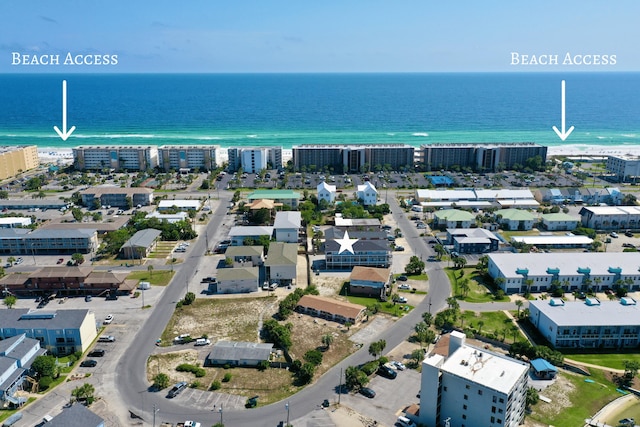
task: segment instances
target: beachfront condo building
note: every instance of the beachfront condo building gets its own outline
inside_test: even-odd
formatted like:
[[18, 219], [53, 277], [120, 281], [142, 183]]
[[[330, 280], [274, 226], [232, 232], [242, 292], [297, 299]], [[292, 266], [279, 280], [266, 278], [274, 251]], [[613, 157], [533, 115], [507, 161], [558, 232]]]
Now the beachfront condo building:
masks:
[[276, 146], [268, 147], [254, 147], [232, 148], [228, 148], [228, 172], [237, 172], [241, 167], [243, 171], [249, 173], [257, 173], [264, 169], [280, 169], [283, 163], [282, 158], [282, 147]]
[[143, 171], [148, 169], [152, 169], [158, 166], [158, 148], [155, 146], [80, 146], [73, 149], [74, 167], [78, 170], [116, 170]]
[[173, 170], [178, 171], [182, 170], [193, 171], [197, 169], [201, 171], [209, 171], [217, 168], [217, 151], [221, 147], [217, 145], [192, 145], [188, 146], [180, 145], [165, 145], [158, 148], [158, 160], [160, 169], [167, 171]]
[[640, 156], [625, 155], [615, 156], [609, 155], [606, 164], [606, 168], [609, 173], [614, 174], [617, 182], [637, 182], [638, 178], [640, 178]]
[[11, 178], [21, 173], [38, 167], [39, 163], [37, 148], [37, 146], [0, 146], [0, 180]]
[[629, 297], [624, 297], [617, 301], [601, 301], [596, 298], [589, 297], [582, 301], [565, 301], [559, 298], [555, 298], [548, 300], [534, 300], [529, 302], [529, 320], [548, 341], [555, 348], [612, 348], [616, 349], [627, 348], [636, 348], [640, 343], [640, 309], [635, 300]]
[[554, 285], [562, 287], [567, 292], [592, 290], [596, 292], [603, 292], [605, 288], [614, 289], [624, 287], [629, 291], [635, 291], [640, 290], [640, 258], [637, 253], [632, 252], [614, 253], [604, 252], [592, 253], [563, 253], [495, 253], [489, 254], [488, 273], [503, 291], [508, 294], [531, 292], [549, 292]]
[[407, 170], [414, 167], [414, 147], [402, 144], [381, 144], [377, 145], [371, 144], [343, 145], [310, 145], [293, 146], [293, 159], [295, 170], [300, 171], [336, 173], [359, 173], [369, 171], [392, 170]]
[[640, 228], [640, 207], [636, 206], [584, 206], [579, 212], [581, 219], [581, 225], [584, 227], [603, 230], [613, 230], [636, 229]]
[[537, 167], [545, 165], [547, 154], [547, 147], [533, 143], [475, 143], [471, 144], [438, 144], [422, 145], [418, 154], [419, 162], [423, 164], [426, 170], [449, 170], [459, 168], [470, 168], [477, 171], [496, 171], [514, 169], [519, 166], [523, 168], [527, 166], [535, 165]]
[[450, 334], [448, 356], [433, 353], [426, 357], [422, 363], [420, 405], [419, 415], [413, 420], [423, 425], [434, 426], [448, 425], [453, 426], [486, 426], [517, 427], [523, 422], [528, 381], [529, 364], [483, 348], [466, 345], [464, 333], [455, 331]]

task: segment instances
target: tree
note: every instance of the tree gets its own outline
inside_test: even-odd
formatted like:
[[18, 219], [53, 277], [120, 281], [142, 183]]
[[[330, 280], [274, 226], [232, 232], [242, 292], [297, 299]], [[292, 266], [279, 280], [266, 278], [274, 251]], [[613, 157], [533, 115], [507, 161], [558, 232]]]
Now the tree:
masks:
[[306, 352], [303, 357], [304, 357], [305, 361], [315, 366], [321, 365], [323, 356], [321, 351], [315, 349], [311, 349]]
[[184, 298], [183, 303], [185, 305], [190, 305], [195, 301], [196, 297], [196, 295], [192, 292], [187, 292]]
[[57, 365], [56, 364], [56, 358], [51, 355], [43, 355], [35, 358], [31, 366], [34, 371], [36, 372], [39, 377], [46, 377], [57, 378], [59, 374]]
[[4, 303], [7, 308], [10, 309], [16, 304], [17, 300], [16, 296], [12, 295], [7, 295], [4, 299]]
[[416, 349], [412, 351], [410, 359], [414, 361], [416, 366], [419, 366], [420, 362], [424, 359], [425, 355], [425, 350], [421, 348], [420, 349]]
[[416, 256], [411, 256], [409, 263], [407, 264], [405, 268], [405, 272], [409, 275], [421, 275], [425, 267], [425, 263], [422, 261]]
[[434, 250], [437, 254], [437, 259], [440, 260], [441, 260], [443, 256], [446, 252], [446, 250], [443, 245], [439, 244], [437, 244], [434, 246]]
[[533, 387], [529, 387], [527, 390], [526, 395], [526, 408], [529, 408], [534, 405], [538, 403], [539, 399], [539, 395], [537, 390]]
[[462, 293], [462, 296], [463, 298], [467, 296], [470, 289], [469, 280], [469, 278], [465, 277], [458, 284]]
[[322, 342], [324, 346], [328, 349], [329, 349], [331, 345], [334, 341], [334, 338], [332, 334], [330, 333], [328, 333], [322, 336]]
[[424, 322], [427, 326], [431, 326], [431, 325], [433, 321], [433, 315], [429, 312], [424, 312], [422, 315], [423, 320]]
[[83, 254], [79, 253], [75, 253], [71, 255], [71, 260], [75, 262], [76, 265], [84, 263], [85, 260]]
[[446, 299], [447, 304], [450, 309], [459, 310], [459, 304], [457, 300], [453, 297], [450, 297]]
[[12, 265], [16, 262], [16, 258], [12, 256], [10, 256], [7, 258], [7, 262], [11, 265]]
[[157, 389], [159, 390], [164, 389], [168, 387], [170, 383], [170, 379], [168, 375], [164, 373], [159, 373], [153, 377], [153, 386]]
[[482, 327], [484, 326], [484, 322], [483, 320], [479, 320], [478, 323], [478, 335], [481, 335]]
[[519, 329], [518, 326], [514, 325], [511, 325], [510, 329], [510, 333], [511, 331], [513, 337], [513, 341], [515, 342], [519, 333]]
[[623, 364], [625, 371], [622, 377], [617, 378], [619, 385], [627, 387], [631, 386], [640, 368], [640, 362], [633, 360], [624, 360]]
[[85, 400], [88, 404], [93, 403], [95, 390], [94, 386], [88, 383], [86, 383], [81, 386], [77, 387], [71, 391], [71, 395], [78, 401]]
[[147, 269], [149, 273], [150, 277], [152, 277], [152, 273], [154, 269], [153, 265], [149, 264], [151, 265], [148, 265]]
[[384, 340], [377, 340], [379, 341], [372, 342], [370, 345], [368, 350], [370, 355], [371, 355], [375, 358], [382, 354], [383, 351], [386, 346], [386, 341]]
[[523, 305], [524, 304], [522, 300], [518, 299], [517, 301], [516, 299], [515, 305], [517, 306], [518, 312], [517, 310], [517, 314], [518, 318], [520, 316], [520, 312], [521, 308]]
[[345, 383], [348, 388], [353, 390], [357, 390], [365, 386], [369, 381], [368, 376], [356, 366], [348, 366], [345, 371]]

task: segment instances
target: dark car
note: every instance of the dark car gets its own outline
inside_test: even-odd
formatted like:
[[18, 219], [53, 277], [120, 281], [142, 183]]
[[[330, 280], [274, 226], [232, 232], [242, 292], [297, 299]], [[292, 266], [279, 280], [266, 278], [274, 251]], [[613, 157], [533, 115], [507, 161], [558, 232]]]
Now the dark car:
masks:
[[105, 354], [105, 350], [103, 349], [96, 349], [94, 350], [88, 354], [88, 357], [103, 357]]
[[401, 275], [397, 277], [397, 280], [400, 281], [407, 281], [408, 279], [408, 277], [404, 275]]
[[395, 379], [397, 376], [397, 372], [390, 368], [386, 366], [379, 366], [381, 367], [377, 371], [379, 375], [389, 379]]
[[82, 367], [93, 367], [97, 366], [97, 362], [96, 360], [88, 359], [83, 361], [82, 361], [80, 365]]
[[182, 392], [187, 386], [187, 382], [180, 382], [176, 384], [175, 384], [169, 392], [168, 391], [167, 397], [172, 398], [176, 396]]
[[366, 397], [370, 398], [374, 398], [376, 395], [375, 391], [370, 388], [366, 387], [361, 387], [363, 388], [360, 388], [359, 392]]

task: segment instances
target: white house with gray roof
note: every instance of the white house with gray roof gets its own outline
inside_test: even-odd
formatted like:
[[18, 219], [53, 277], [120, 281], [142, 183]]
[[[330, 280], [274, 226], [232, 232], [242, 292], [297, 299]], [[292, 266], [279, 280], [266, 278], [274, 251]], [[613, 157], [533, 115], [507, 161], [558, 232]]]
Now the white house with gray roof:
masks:
[[222, 294], [243, 293], [254, 292], [258, 291], [259, 275], [259, 267], [238, 267], [236, 268], [223, 268], [217, 270], [217, 283], [213, 283], [209, 285], [209, 291], [212, 293]]
[[464, 333], [455, 331], [450, 334], [449, 348], [447, 357], [434, 353], [425, 358], [422, 363], [420, 405], [420, 410], [415, 422], [430, 426], [441, 426], [448, 422], [452, 426], [496, 426], [513, 427], [520, 426], [524, 419], [525, 404], [528, 381], [529, 364], [483, 348], [466, 345]]
[[584, 301], [563, 301], [562, 299], [536, 300], [529, 302], [529, 318], [531, 322], [548, 341], [556, 348], [612, 348], [616, 349], [627, 348], [637, 348], [640, 343], [640, 307], [633, 298], [625, 297], [618, 301], [601, 301], [595, 298], [588, 298]]
[[138, 231], [120, 248], [120, 257], [124, 259], [139, 259], [147, 257], [149, 254], [155, 247], [162, 233], [160, 230], [151, 228]]
[[225, 365], [245, 367], [254, 367], [263, 361], [269, 361], [273, 347], [273, 343], [234, 342], [236, 341], [218, 341], [213, 346], [211, 351], [205, 360], [204, 366], [216, 366]]
[[230, 229], [229, 233], [229, 237], [231, 241], [231, 246], [243, 246], [246, 239], [251, 239], [255, 242], [262, 236], [266, 236], [270, 239], [273, 234], [274, 226], [235, 226]]
[[331, 204], [335, 201], [336, 195], [337, 190], [335, 185], [331, 185], [322, 180], [317, 187], [317, 197], [319, 201], [324, 199], [327, 203]]
[[301, 225], [301, 212], [295, 211], [278, 211], [276, 215], [273, 228], [274, 228], [276, 241], [280, 242], [297, 243], [299, 238], [299, 232]]
[[489, 254], [488, 273], [493, 279], [499, 283], [499, 287], [508, 294], [525, 292], [530, 282], [530, 292], [546, 292], [550, 290], [552, 283], [556, 282], [567, 291], [573, 291], [577, 290], [586, 291], [590, 288], [601, 293], [606, 287], [616, 289], [622, 285], [630, 291], [640, 290], [640, 258], [637, 253], [630, 252], [616, 253], [591, 253], [563, 253], [497, 253]]
[[291, 243], [272, 242], [269, 247], [268, 256], [265, 262], [267, 269], [267, 277], [272, 281], [276, 281], [279, 283], [290, 283], [295, 282], [297, 275], [297, 270], [298, 248], [297, 244]]
[[16, 391], [21, 390], [26, 377], [33, 361], [38, 356], [42, 355], [47, 351], [40, 347], [40, 342], [35, 339], [29, 338], [24, 334], [20, 334], [0, 341], [0, 402], [7, 402], [16, 405], [26, 402], [26, 397], [21, 397], [15, 396]]
[[96, 321], [94, 313], [86, 309], [74, 309], [47, 311], [31, 311], [27, 309], [15, 309], [8, 310], [0, 310], [0, 341], [22, 334], [40, 341], [42, 347], [52, 354], [62, 356], [78, 352], [85, 352], [97, 335]]

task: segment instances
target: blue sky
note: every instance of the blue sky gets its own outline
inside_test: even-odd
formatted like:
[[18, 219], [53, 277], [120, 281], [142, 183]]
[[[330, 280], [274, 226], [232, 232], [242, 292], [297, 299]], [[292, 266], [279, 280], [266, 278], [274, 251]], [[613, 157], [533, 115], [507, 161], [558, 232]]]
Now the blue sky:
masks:
[[[598, 1], [465, 1], [400, 0], [396, 1], [360, 0], [323, 1], [245, 0], [223, 1], [205, 0], [173, 1], [155, 0], [113, 1], [81, 0], [1, 0], [0, 5], [0, 72], [385, 72], [560, 71], [558, 67], [510, 66], [511, 51], [527, 54], [587, 54], [616, 55], [616, 66], [569, 67], [571, 71], [640, 71], [640, 53], [635, 47], [640, 39], [640, 27], [636, 22], [640, 12], [640, 2], [634, 0]], [[40, 67], [12, 66], [12, 51], [27, 54], [101, 54], [118, 55], [117, 66]]]

